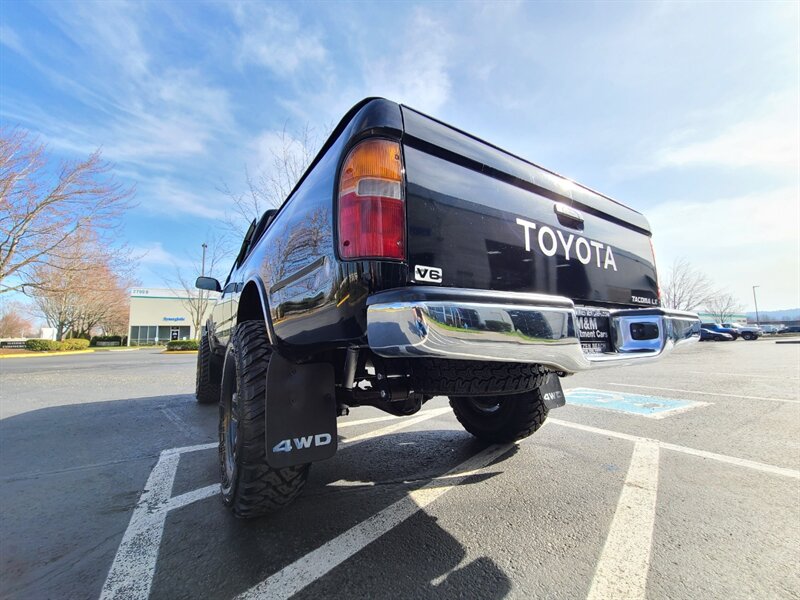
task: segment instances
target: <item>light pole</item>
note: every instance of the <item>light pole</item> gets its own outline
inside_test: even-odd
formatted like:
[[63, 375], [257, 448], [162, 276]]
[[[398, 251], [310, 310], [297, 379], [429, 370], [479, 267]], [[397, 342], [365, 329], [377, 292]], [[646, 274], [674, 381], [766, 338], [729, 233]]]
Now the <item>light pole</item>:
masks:
[[202, 245], [202, 255], [201, 272], [201, 276], [205, 276], [205, 258], [206, 254], [207, 244], [204, 242]]
[[754, 301], [756, 314], [757, 326], [760, 327], [760, 322], [758, 309], [756, 293], [756, 288], [760, 287], [760, 285], [756, 285], [752, 286]]

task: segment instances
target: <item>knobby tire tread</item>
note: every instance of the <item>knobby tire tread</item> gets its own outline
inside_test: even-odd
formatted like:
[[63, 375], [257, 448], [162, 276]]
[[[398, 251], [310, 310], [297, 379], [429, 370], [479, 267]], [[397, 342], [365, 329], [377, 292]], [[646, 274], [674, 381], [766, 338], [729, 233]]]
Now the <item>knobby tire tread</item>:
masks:
[[414, 390], [424, 394], [435, 395], [475, 396], [482, 395], [515, 394], [535, 389], [543, 383], [546, 372], [543, 366], [532, 364], [439, 359], [414, 359], [411, 364], [411, 382]]
[[201, 338], [197, 359], [196, 382], [196, 399], [199, 404], [210, 404], [220, 402], [220, 383], [218, 378], [215, 379], [212, 370], [212, 362], [213, 358], [208, 337], [206, 335]]
[[466, 431], [479, 439], [492, 443], [507, 443], [517, 441], [531, 435], [543, 425], [549, 412], [539, 388], [548, 372], [540, 365], [537, 369], [539, 373], [538, 383], [535, 388], [522, 393], [495, 396], [500, 405], [496, 413], [488, 413], [477, 410], [471, 401], [471, 397], [451, 395], [449, 399], [456, 418]]
[[[276, 469], [267, 465], [265, 440], [266, 376], [272, 350], [267, 339], [264, 321], [245, 321], [238, 325], [232, 342], [236, 353], [240, 418], [239, 425], [240, 446], [232, 497], [225, 500], [237, 517], [246, 518], [259, 517], [284, 507], [293, 501], [301, 491], [306, 481], [310, 464]], [[221, 443], [220, 452], [224, 451]]]

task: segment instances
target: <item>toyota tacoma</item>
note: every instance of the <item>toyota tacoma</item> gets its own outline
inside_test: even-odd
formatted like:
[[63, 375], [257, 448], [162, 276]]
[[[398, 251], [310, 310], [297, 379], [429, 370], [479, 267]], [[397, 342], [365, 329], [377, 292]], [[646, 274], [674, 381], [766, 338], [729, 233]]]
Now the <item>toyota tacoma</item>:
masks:
[[199, 403], [219, 403], [219, 454], [222, 498], [238, 517], [255, 517], [286, 505], [296, 497], [307, 479], [310, 463], [331, 457], [337, 449], [337, 418], [353, 407], [371, 406], [396, 416], [412, 415], [433, 396], [446, 395], [458, 420], [468, 432], [486, 442], [505, 443], [529, 436], [544, 423], [549, 410], [565, 404], [559, 378], [584, 370], [650, 361], [699, 338], [700, 322], [695, 314], [661, 308], [650, 228], [644, 216], [629, 207], [413, 109], [382, 99], [369, 97], [352, 108], [339, 123], [280, 208], [253, 220], [225, 282], [201, 276], [196, 287], [221, 293], [202, 332], [198, 356], [196, 397]]

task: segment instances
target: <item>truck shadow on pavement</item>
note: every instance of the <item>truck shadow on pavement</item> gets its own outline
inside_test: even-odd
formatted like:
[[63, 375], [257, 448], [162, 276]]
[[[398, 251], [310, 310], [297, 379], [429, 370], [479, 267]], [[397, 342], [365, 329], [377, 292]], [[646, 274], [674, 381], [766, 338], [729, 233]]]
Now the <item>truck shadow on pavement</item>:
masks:
[[[120, 542], [147, 479], [162, 450], [216, 441], [217, 406], [198, 406], [191, 396], [179, 395], [60, 406], [23, 413], [0, 421], [0, 479], [4, 492], [0, 501], [3, 596], [11, 597], [98, 597]], [[248, 522], [233, 518], [216, 495], [168, 512], [151, 591], [151, 598], [233, 598], [387, 507], [486, 448], [460, 429], [428, 429], [380, 436], [349, 447], [344, 443], [335, 458], [313, 465], [307, 487], [295, 503], [277, 514]], [[421, 598], [451, 596], [498, 598], [508, 595], [512, 581], [493, 560], [483, 555], [479, 539], [464, 545], [423, 508], [299, 592], [295, 597], [327, 596]], [[182, 454], [172, 496], [218, 482], [216, 449]], [[460, 481], [453, 492], [496, 476], [502, 469], [491, 466]], [[463, 515], [439, 510], [448, 521], [459, 523]], [[509, 459], [517, 451], [514, 447], [493, 464]]]

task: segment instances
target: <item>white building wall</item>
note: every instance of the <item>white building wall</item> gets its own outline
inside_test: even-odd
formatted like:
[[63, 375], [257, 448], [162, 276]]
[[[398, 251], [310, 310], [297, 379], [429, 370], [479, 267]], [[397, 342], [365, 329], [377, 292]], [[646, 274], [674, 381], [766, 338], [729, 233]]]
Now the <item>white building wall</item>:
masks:
[[[186, 303], [190, 299], [185, 293], [168, 289], [150, 288], [135, 288], [131, 291], [130, 306], [130, 318], [128, 336], [128, 345], [163, 343], [167, 342], [177, 334], [177, 339], [197, 339], [197, 333], [194, 329], [191, 315]], [[208, 304], [210, 309], [215, 299]]]

